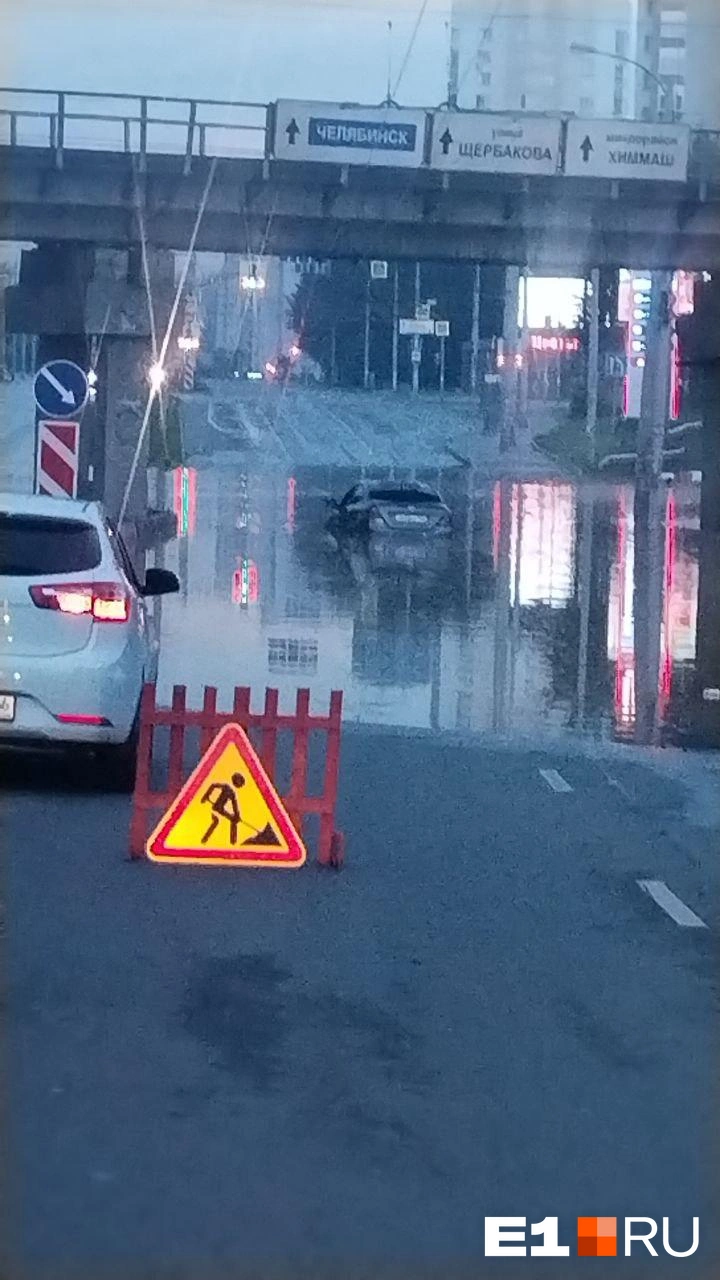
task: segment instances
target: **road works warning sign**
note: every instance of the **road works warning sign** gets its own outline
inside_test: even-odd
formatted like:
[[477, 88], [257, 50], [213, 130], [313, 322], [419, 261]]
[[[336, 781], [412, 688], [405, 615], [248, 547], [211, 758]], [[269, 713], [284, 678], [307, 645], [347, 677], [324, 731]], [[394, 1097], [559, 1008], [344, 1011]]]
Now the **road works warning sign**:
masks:
[[297, 868], [306, 861], [306, 850], [246, 734], [240, 726], [231, 723], [221, 730], [147, 842], [146, 849], [149, 858], [155, 861], [213, 865]]
[[689, 129], [684, 125], [634, 122], [570, 119], [567, 130], [565, 175], [683, 183], [687, 181], [689, 146]]

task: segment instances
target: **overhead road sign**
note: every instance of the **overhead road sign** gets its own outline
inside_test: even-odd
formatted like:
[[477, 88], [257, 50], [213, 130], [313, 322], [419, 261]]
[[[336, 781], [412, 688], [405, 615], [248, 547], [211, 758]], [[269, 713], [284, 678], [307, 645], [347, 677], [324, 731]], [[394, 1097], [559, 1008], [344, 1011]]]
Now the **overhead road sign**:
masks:
[[36, 374], [34, 382], [34, 398], [39, 409], [46, 418], [71, 418], [82, 410], [88, 398], [89, 387], [87, 375], [81, 367], [69, 360], [58, 359], [45, 363]]
[[596, 178], [625, 179], [685, 183], [687, 179], [690, 134], [688, 127], [683, 125], [611, 120], [588, 120], [570, 119], [567, 128], [565, 171], [567, 176], [584, 176]]
[[434, 113], [431, 152], [431, 166], [436, 169], [493, 173], [514, 173], [526, 175], [554, 175], [560, 168], [562, 124], [560, 120], [546, 117], [478, 112], [448, 112]]
[[246, 734], [239, 725], [229, 724], [222, 728], [148, 840], [145, 851], [153, 861], [213, 865], [294, 868], [302, 866], [306, 859], [306, 850]]
[[420, 109], [318, 103], [279, 99], [275, 107], [274, 156], [279, 159], [328, 162], [332, 163], [416, 168], [423, 163], [426, 116], [426, 112]]
[[413, 319], [409, 318], [399, 318], [399, 334], [402, 336], [418, 336], [433, 335], [435, 331], [435, 323], [432, 319], [428, 318]]

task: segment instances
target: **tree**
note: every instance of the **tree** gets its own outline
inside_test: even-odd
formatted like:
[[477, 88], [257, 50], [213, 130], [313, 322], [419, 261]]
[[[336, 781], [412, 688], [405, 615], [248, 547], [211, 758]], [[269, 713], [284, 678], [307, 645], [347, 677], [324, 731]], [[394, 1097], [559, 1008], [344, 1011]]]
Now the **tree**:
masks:
[[[291, 303], [291, 320], [304, 350], [320, 364], [328, 381], [347, 386], [362, 386], [364, 367], [365, 314], [370, 267], [366, 261], [335, 260], [328, 274], [304, 274]], [[467, 263], [422, 262], [420, 272], [420, 300], [436, 299], [432, 315], [450, 321], [450, 336], [446, 344], [446, 386], [460, 386], [463, 366], [463, 348], [469, 344], [472, 319], [473, 264]], [[390, 263], [387, 280], [370, 280], [370, 369], [378, 386], [390, 386], [392, 375], [392, 331], [395, 264]], [[485, 266], [482, 272], [480, 322], [480, 338], [487, 341], [502, 330], [503, 269]], [[399, 316], [415, 316], [415, 262], [398, 263]], [[421, 370], [421, 385], [437, 387], [438, 340], [427, 338]], [[411, 382], [410, 341], [401, 337], [399, 345], [399, 376], [402, 383]]]

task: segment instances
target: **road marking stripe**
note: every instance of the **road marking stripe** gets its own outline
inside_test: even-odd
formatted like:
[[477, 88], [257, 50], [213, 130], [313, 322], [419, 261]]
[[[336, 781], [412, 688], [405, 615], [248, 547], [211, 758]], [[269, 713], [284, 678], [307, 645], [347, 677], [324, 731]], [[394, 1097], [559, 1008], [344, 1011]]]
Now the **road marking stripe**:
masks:
[[706, 923], [669, 889], [665, 882], [656, 880], [637, 880], [638, 885], [641, 889], [652, 897], [655, 902], [671, 917], [678, 926], [689, 928], [707, 928]]
[[539, 769], [539, 773], [546, 783], [550, 786], [552, 790], [558, 793], [565, 793], [572, 792], [573, 788], [556, 769]]

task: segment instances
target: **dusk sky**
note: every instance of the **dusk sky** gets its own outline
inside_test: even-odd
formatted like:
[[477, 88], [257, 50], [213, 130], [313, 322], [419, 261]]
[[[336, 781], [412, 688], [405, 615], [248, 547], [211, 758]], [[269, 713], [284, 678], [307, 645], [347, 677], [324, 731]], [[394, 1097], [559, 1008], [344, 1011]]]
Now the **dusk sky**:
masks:
[[[65, 89], [82, 89], [265, 101], [278, 97], [375, 102], [386, 93], [388, 56], [388, 19], [392, 20], [393, 88], [397, 80], [422, 6], [421, 0], [328, 0], [189, 0], [66, 0], [0, 0], [0, 79], [5, 86]], [[398, 91], [398, 101], [431, 106], [445, 97], [447, 78], [447, 28], [450, 0], [428, 0]]]

